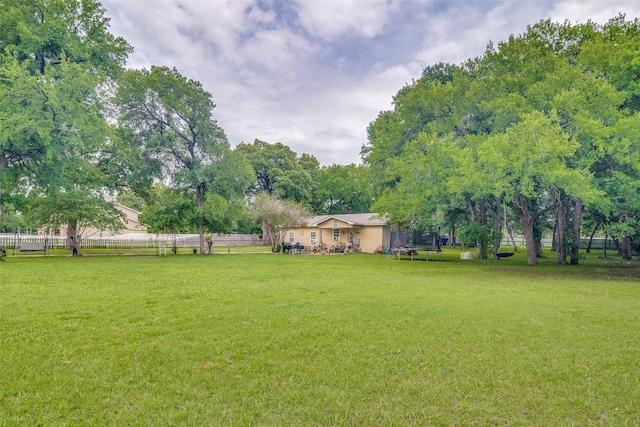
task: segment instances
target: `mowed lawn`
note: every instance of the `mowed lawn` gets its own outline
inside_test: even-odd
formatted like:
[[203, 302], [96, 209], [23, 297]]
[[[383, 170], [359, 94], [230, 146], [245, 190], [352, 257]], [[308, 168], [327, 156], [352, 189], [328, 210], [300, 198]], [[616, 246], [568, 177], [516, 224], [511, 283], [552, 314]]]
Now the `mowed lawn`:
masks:
[[640, 268], [636, 265], [602, 260], [591, 254], [580, 266], [556, 267], [551, 255], [537, 267], [526, 267], [523, 254], [498, 262], [462, 261], [454, 250], [437, 262], [400, 260], [371, 255], [326, 256], [253, 254], [200, 256], [134, 257], [18, 257], [0, 263], [0, 425], [128, 425], [395, 426], [418, 425], [640, 425]]

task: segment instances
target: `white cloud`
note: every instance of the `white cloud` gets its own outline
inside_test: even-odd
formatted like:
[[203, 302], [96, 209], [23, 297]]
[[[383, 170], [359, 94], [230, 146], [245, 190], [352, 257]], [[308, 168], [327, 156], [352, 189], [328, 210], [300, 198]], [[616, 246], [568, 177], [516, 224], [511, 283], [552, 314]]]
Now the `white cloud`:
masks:
[[356, 82], [346, 78], [327, 77], [300, 87], [300, 91], [283, 99], [279, 110], [268, 109], [254, 112], [262, 117], [262, 124], [268, 124], [259, 130], [263, 132], [243, 141], [250, 142], [255, 138], [272, 142], [282, 142], [291, 146], [299, 154], [305, 152], [316, 156], [323, 164], [342, 163], [359, 163], [360, 159], [359, 154], [361, 145], [366, 143], [366, 126], [377, 116], [380, 111], [391, 108], [391, 97], [420, 70], [418, 66], [410, 67], [400, 65], [370, 75], [362, 81]]
[[263, 24], [273, 23], [276, 18], [276, 12], [272, 10], [270, 11], [265, 11], [259, 7], [255, 6], [251, 6], [247, 15], [247, 20]]
[[425, 28], [424, 47], [416, 56], [424, 65], [432, 65], [438, 62], [446, 62], [458, 64], [482, 54], [490, 41], [496, 43], [507, 38], [510, 34], [518, 34], [525, 31], [527, 25], [532, 24], [543, 18], [545, 13], [544, 2], [539, 2], [519, 1], [521, 2], [453, 2], [453, 6], [428, 15], [425, 19]]
[[640, 16], [640, 2], [636, 1], [603, 0], [599, 1], [590, 1], [570, 0], [568, 1], [559, 1], [550, 8], [549, 13], [549, 17], [554, 21], [560, 22], [566, 20], [572, 23], [580, 22], [583, 23], [589, 20], [602, 24], [621, 13], [625, 13], [628, 19], [633, 19]]
[[378, 0], [330, 0], [318, 1], [300, 0], [298, 4], [299, 21], [305, 29], [315, 36], [326, 40], [335, 39], [347, 33], [353, 33], [368, 38], [372, 38], [380, 34], [388, 21], [390, 12], [396, 8], [397, 3]]

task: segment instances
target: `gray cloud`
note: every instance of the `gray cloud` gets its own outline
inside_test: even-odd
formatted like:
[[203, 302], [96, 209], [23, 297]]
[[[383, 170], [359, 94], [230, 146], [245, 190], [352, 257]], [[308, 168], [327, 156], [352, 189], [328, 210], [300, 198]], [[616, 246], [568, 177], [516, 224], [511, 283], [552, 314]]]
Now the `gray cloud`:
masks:
[[458, 63], [481, 54], [489, 41], [497, 42], [526, 30], [526, 26], [549, 17], [556, 21], [584, 22], [589, 19], [604, 22], [622, 11], [631, 17], [640, 16], [640, 3], [631, 1], [470, 1], [320, 0], [281, 1], [269, 0], [107, 0], [103, 3], [111, 22], [112, 32], [124, 38], [136, 48], [127, 65], [136, 68], [164, 65], [175, 67], [185, 76], [201, 81], [206, 90], [212, 93], [217, 107], [214, 114], [233, 145], [258, 139], [286, 144], [299, 154], [313, 154], [323, 165], [358, 163], [361, 145], [366, 143], [366, 127], [380, 111], [390, 108], [392, 96], [406, 83], [419, 76], [423, 68], [438, 62]]

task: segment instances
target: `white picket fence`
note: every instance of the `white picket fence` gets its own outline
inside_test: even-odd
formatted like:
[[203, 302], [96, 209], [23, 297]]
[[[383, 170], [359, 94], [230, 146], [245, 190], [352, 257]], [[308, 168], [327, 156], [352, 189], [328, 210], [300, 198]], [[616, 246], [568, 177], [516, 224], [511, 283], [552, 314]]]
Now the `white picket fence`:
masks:
[[[174, 236], [168, 235], [147, 235], [100, 237], [91, 237], [80, 239], [81, 247], [88, 248], [121, 249], [148, 248], [154, 248], [159, 246], [161, 242], [168, 246], [173, 246]], [[58, 236], [52, 237], [20, 234], [0, 234], [0, 247], [10, 250], [19, 247], [21, 243], [39, 243], [46, 244], [47, 249], [64, 249], [67, 245], [67, 238]], [[264, 244], [263, 240], [258, 234], [214, 234], [212, 240], [214, 246], [259, 246]], [[199, 245], [199, 235], [177, 235], [175, 237], [176, 247], [195, 247]]]

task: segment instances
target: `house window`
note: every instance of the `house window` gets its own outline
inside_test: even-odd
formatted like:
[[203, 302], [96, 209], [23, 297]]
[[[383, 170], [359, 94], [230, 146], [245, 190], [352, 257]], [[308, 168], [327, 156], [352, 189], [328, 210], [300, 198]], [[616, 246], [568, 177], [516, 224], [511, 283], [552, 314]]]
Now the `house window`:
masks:
[[289, 242], [292, 243], [295, 241], [295, 232], [289, 232]]
[[340, 240], [340, 229], [336, 228], [334, 228], [333, 231], [333, 240], [336, 241]]
[[317, 242], [317, 232], [315, 231], [311, 231], [310, 234], [310, 241], [313, 245], [314, 244]]

